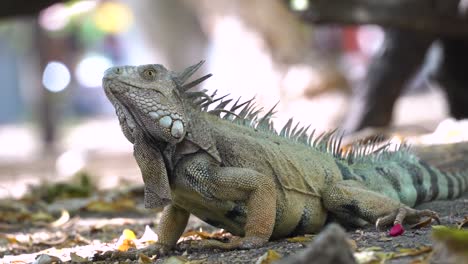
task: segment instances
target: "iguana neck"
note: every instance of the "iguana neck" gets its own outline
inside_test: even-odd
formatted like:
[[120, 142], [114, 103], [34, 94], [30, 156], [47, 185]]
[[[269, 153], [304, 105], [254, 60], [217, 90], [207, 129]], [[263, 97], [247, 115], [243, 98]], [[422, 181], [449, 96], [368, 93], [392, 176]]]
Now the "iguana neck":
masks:
[[185, 102], [185, 112], [188, 118], [186, 119], [188, 120], [187, 133], [183, 142], [180, 143], [186, 144], [185, 140], [197, 147], [205, 151], [216, 160], [219, 162], [222, 162], [220, 156], [216, 148], [216, 143], [215, 139], [212, 134], [212, 125], [206, 118], [206, 113], [203, 112], [193, 107], [191, 102]]

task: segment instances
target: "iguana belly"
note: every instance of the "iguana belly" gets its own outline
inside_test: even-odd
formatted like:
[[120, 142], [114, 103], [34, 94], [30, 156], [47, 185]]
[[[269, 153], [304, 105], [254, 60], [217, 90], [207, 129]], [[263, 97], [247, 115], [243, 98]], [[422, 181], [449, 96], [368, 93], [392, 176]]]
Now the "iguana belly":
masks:
[[[310, 233], [315, 233], [323, 227], [326, 219], [326, 212], [321, 203], [319, 198], [307, 196], [293, 192], [279, 193], [276, 210], [276, 218], [274, 230], [271, 239], [279, 238]], [[207, 198], [196, 192], [190, 191], [186, 190], [174, 190], [174, 203], [209, 224], [219, 228], [225, 229], [235, 235], [244, 236], [245, 232], [244, 228], [248, 212], [245, 202], [235, 201], [223, 201], [212, 198]]]

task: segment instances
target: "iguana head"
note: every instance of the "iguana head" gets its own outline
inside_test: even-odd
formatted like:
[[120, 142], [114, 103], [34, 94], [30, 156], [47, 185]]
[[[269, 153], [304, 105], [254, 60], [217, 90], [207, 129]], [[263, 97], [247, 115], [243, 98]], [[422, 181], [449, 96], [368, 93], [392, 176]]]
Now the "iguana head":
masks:
[[180, 73], [173, 72], [158, 64], [153, 64], [137, 66], [123, 66], [110, 68], [105, 72], [103, 80], [103, 86], [110, 101], [114, 104], [122, 126], [126, 126], [131, 135], [135, 129], [141, 129], [143, 133], [159, 141], [175, 144], [181, 141], [186, 134], [188, 122], [187, 117], [184, 111], [184, 106], [180, 94], [180, 90], [184, 82], [199, 68], [203, 62], [201, 62], [193, 66], [189, 67]]

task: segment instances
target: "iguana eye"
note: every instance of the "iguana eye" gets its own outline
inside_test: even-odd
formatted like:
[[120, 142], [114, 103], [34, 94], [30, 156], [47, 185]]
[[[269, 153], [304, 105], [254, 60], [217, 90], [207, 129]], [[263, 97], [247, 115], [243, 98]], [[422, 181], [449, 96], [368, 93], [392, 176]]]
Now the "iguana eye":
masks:
[[143, 77], [148, 80], [154, 80], [156, 76], [156, 71], [153, 69], [147, 69], [143, 71]]

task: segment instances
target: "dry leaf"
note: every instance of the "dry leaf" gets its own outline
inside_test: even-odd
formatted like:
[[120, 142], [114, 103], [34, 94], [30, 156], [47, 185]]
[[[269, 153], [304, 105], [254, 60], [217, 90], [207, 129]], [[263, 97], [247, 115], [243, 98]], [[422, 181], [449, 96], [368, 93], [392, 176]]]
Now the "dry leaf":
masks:
[[424, 246], [423, 247], [415, 248], [403, 248], [398, 250], [399, 252], [400, 253], [396, 253], [394, 257], [396, 258], [399, 257], [415, 256], [419, 255], [432, 252], [432, 247]]
[[42, 238], [39, 240], [34, 241], [35, 244], [44, 244], [50, 246], [55, 246], [60, 245], [66, 242], [68, 238], [68, 234], [66, 233], [60, 233], [61, 235], [60, 237], [48, 238]]
[[433, 219], [431, 218], [427, 218], [409, 227], [412, 229], [418, 229], [429, 226], [432, 222]]
[[355, 240], [351, 239], [348, 238], [347, 241], [349, 245], [353, 251], [357, 250], [358, 246], [357, 248], [357, 242]]
[[391, 241], [394, 239], [392, 237], [382, 236], [378, 239], [378, 241], [383, 242]]
[[35, 264], [55, 264], [62, 263], [61, 259], [55, 256], [53, 256], [45, 254], [41, 254], [36, 257], [34, 262], [32, 263]]
[[144, 233], [142, 236], [138, 241], [140, 243], [153, 244], [157, 242], [158, 240], [158, 235], [147, 225], [146, 224]]
[[117, 243], [117, 249], [120, 251], [128, 251], [128, 249], [132, 248], [136, 248], [136, 246], [134, 240], [136, 240], [136, 238], [135, 234], [132, 230], [128, 229], [125, 229], [119, 239]]
[[255, 264], [269, 264], [274, 262], [282, 257], [277, 251], [273, 250], [268, 250], [268, 251], [258, 258]]
[[61, 211], [61, 217], [54, 221], [55, 222], [50, 223], [50, 226], [56, 228], [61, 226], [68, 222], [70, 219], [70, 215], [68, 211], [64, 210]]
[[53, 220], [53, 217], [49, 214], [45, 212], [39, 211], [41, 212], [34, 213], [30, 215], [32, 221], [35, 222], [49, 222]]
[[71, 261], [74, 263], [81, 263], [88, 262], [90, 261], [86, 258], [80, 256], [74, 252], [71, 252], [70, 255]]
[[457, 224], [457, 228], [460, 229], [461, 229], [466, 225], [468, 224], [468, 216], [465, 216], [463, 221]]
[[468, 255], [468, 251], [466, 250], [468, 247], [468, 230], [452, 228], [444, 226], [432, 226], [432, 235], [433, 239], [444, 244], [448, 250], [454, 253], [464, 254]]
[[77, 233], [74, 238], [73, 241], [76, 243], [81, 243], [88, 244], [88, 245], [92, 243], [92, 241], [84, 237], [78, 233]]
[[354, 256], [357, 262], [361, 264], [368, 264], [385, 263], [385, 261], [390, 259], [394, 257], [394, 253], [392, 252], [380, 252], [381, 248], [377, 247], [370, 247], [367, 249], [372, 249], [370, 250], [362, 250], [364, 251], [354, 253]]
[[8, 241], [8, 243], [13, 244], [18, 244], [20, 243], [14, 235], [6, 234], [0, 234], [0, 238], [2, 238]]
[[151, 264], [153, 262], [152, 258], [149, 257], [144, 254], [140, 253], [138, 259], [138, 263], [143, 264]]
[[102, 200], [91, 201], [91, 202], [87, 204], [85, 208], [90, 211], [97, 212], [116, 212], [128, 210], [133, 210], [136, 208], [135, 201], [131, 199], [127, 198], [122, 198], [111, 202]]
[[210, 233], [203, 231], [198, 231], [192, 230], [184, 233], [180, 238], [195, 237], [202, 239], [209, 239], [222, 240], [231, 234], [223, 230], [216, 232]]
[[375, 246], [371, 246], [373, 247], [368, 247], [359, 249], [359, 251], [381, 251], [382, 249], [381, 247]]
[[361, 264], [372, 263], [380, 260], [379, 256], [373, 251], [361, 251], [363, 252], [358, 252], [354, 253], [354, 256], [357, 262]]
[[212, 237], [213, 236], [209, 233], [204, 231], [197, 231], [191, 230], [193, 231], [188, 231], [184, 233], [181, 237], [183, 238], [186, 237], [197, 236], [202, 239], [211, 239]]
[[298, 236], [296, 237], [289, 238], [285, 239], [289, 242], [296, 243], [302, 243], [309, 242], [313, 240], [314, 236]]
[[163, 264], [183, 264], [188, 262], [185, 258], [177, 256], [174, 256], [170, 257], [163, 262]]

